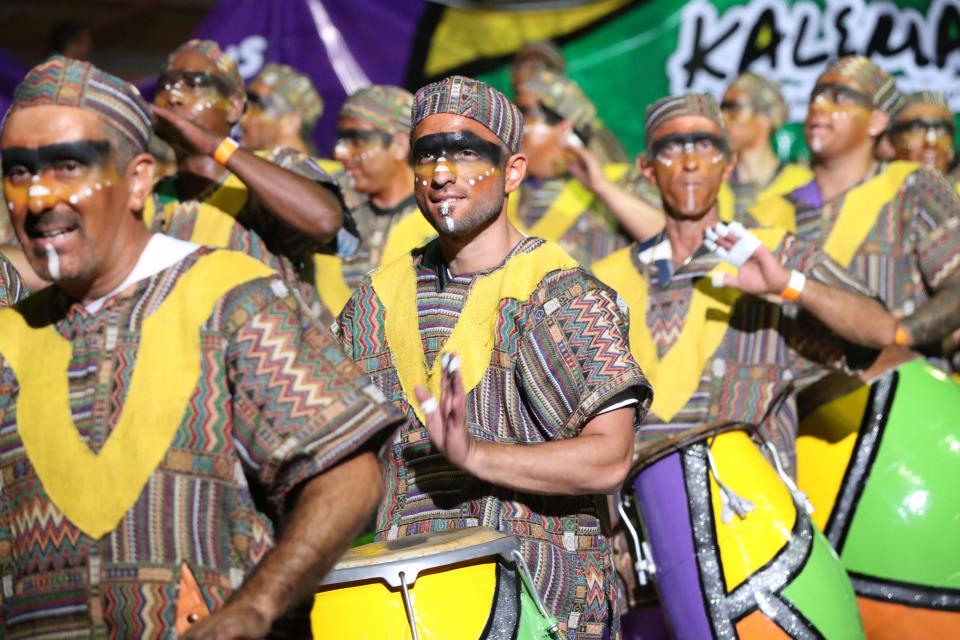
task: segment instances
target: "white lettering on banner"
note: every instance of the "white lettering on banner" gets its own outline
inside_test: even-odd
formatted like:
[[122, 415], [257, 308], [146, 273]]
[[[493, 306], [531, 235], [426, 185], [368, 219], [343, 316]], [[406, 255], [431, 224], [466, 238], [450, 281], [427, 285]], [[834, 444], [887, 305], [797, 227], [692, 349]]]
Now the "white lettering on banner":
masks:
[[261, 69], [264, 65], [268, 42], [266, 38], [260, 35], [251, 35], [244, 38], [239, 43], [230, 45], [226, 48], [225, 53], [237, 62], [239, 74], [246, 80], [253, 78]]
[[830, 60], [854, 53], [868, 56], [877, 64], [896, 75], [899, 88], [905, 92], [936, 88], [945, 93], [954, 111], [960, 111], [960, 0], [933, 0], [923, 15], [915, 9], [898, 7], [888, 2], [866, 2], [862, 0], [826, 0], [824, 8], [806, 0], [792, 4], [784, 0], [754, 0], [745, 5], [728, 8], [721, 16], [713, 4], [699, 0], [684, 7], [677, 49], [667, 60], [667, 70], [671, 94], [698, 92], [721, 96], [729, 84], [742, 72], [751, 71], [769, 76], [782, 84], [792, 120], [802, 120], [806, 113], [810, 93], [817, 77]]

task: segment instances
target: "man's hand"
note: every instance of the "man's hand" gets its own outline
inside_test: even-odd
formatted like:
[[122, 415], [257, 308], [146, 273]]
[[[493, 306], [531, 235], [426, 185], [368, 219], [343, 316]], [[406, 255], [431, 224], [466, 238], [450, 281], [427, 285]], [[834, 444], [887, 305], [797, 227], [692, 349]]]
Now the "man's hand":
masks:
[[193, 626], [185, 635], [181, 636], [182, 640], [254, 640], [266, 636], [270, 630], [271, 624], [264, 615], [252, 607], [231, 603], [216, 611]]
[[568, 167], [572, 175], [590, 191], [595, 194], [602, 191], [610, 185], [604, 173], [603, 167], [599, 161], [577, 138], [569, 124], [564, 133], [561, 144], [562, 148], [566, 151], [570, 160]]
[[172, 110], [162, 107], [152, 105], [153, 112], [157, 118], [156, 133], [175, 148], [183, 149], [196, 155], [213, 155], [222, 138], [194, 124]]
[[469, 433], [466, 423], [466, 399], [462, 382], [459, 372], [459, 359], [456, 355], [444, 353], [441, 357], [441, 390], [439, 404], [436, 399], [432, 398], [427, 388], [421, 385], [414, 390], [424, 416], [429, 435], [434, 444], [451, 463], [459, 468], [467, 470], [477, 445], [476, 441]]
[[734, 222], [727, 225], [719, 223], [707, 229], [706, 233], [705, 246], [723, 259], [740, 269], [736, 275], [722, 273], [722, 282], [713, 283], [736, 288], [753, 295], [778, 295], [786, 289], [790, 278], [790, 274], [756, 236], [747, 231], [740, 223]]

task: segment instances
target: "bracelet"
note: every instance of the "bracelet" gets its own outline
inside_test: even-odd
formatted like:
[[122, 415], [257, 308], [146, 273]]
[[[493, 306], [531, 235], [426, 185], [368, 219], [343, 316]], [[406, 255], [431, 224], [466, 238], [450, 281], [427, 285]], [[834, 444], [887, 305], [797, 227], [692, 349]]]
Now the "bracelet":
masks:
[[904, 328], [898, 325], [895, 331], [894, 343], [899, 346], [908, 346], [908, 339], [907, 334]]
[[216, 161], [223, 166], [226, 166], [230, 158], [238, 150], [239, 145], [236, 141], [229, 137], [225, 137], [220, 143], [216, 149], [213, 156]]
[[792, 270], [790, 276], [787, 286], [780, 294], [781, 299], [790, 302], [795, 302], [800, 296], [806, 284], [806, 276], [801, 272], [796, 270]]

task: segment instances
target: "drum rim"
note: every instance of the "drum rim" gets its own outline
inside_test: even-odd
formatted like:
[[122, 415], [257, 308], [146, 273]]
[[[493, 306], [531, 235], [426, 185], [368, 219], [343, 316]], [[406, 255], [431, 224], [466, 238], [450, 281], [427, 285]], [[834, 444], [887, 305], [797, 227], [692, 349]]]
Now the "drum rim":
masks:
[[687, 429], [661, 440], [655, 441], [639, 447], [636, 453], [640, 457], [632, 465], [627, 477], [627, 484], [631, 484], [636, 477], [650, 466], [670, 455], [698, 442], [726, 433], [739, 430], [747, 432], [751, 436], [757, 431], [756, 426], [742, 421], [718, 420]]
[[[409, 588], [414, 584], [420, 573], [427, 570], [456, 564], [480, 558], [499, 556], [512, 561], [511, 554], [521, 549], [519, 539], [516, 535], [503, 535], [505, 536], [478, 545], [452, 550], [447, 549], [413, 558], [393, 560], [379, 564], [331, 570], [320, 583], [321, 587], [341, 585], [347, 583], [378, 579], [382, 580], [392, 588], [400, 588], [404, 582]], [[436, 562], [439, 556], [443, 557], [443, 563]], [[400, 577], [401, 571], [405, 576]]]

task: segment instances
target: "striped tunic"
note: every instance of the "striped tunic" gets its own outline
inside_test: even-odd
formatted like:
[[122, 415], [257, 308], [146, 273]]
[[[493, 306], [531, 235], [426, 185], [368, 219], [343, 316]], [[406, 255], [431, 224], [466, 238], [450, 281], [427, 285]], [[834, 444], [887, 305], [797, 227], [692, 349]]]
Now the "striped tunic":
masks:
[[[907, 177], [894, 197], [882, 207], [879, 216], [848, 267], [849, 272], [879, 296], [896, 316], [909, 317], [946, 284], [960, 282], [960, 199], [951, 184], [934, 169], [922, 167]], [[849, 190], [825, 202], [815, 180], [785, 197], [795, 208], [798, 237], [821, 246], [829, 236]], [[879, 165], [863, 179], [868, 180], [884, 170], [885, 165]]]
[[[575, 631], [578, 639], [602, 638], [605, 628], [619, 625], [609, 539], [610, 525], [604, 496], [545, 496], [524, 494], [485, 483], [450, 465], [437, 450], [405, 399], [384, 334], [383, 306], [368, 279], [362, 283], [339, 317], [339, 333], [346, 350], [408, 417], [397, 438], [385, 453], [387, 493], [377, 517], [376, 532], [380, 538], [396, 538], [424, 532], [482, 526], [518, 535], [538, 590], [565, 630]], [[624, 318], [614, 293], [579, 268], [552, 272], [543, 279], [526, 302], [501, 301], [490, 365], [481, 381], [467, 396], [468, 425], [473, 436], [509, 444], [535, 444], [577, 436], [586, 423], [603, 409], [626, 399], [639, 400], [638, 417], [642, 417], [650, 403], [650, 388], [628, 350]], [[420, 336], [429, 367], [451, 333], [477, 274], [451, 277], [440, 264], [437, 241], [415, 252]], [[540, 247], [542, 239], [526, 238], [506, 258]]]
[[0, 308], [9, 306], [15, 304], [28, 295], [28, 292], [15, 268], [6, 257], [0, 254]]
[[[830, 368], [864, 365], [874, 352], [854, 347], [834, 336], [817, 321], [791, 304], [776, 304], [755, 296], [741, 295], [735, 304], [727, 332], [701, 372], [698, 387], [684, 407], [668, 422], [650, 411], [640, 431], [640, 441], [656, 440], [714, 420], [730, 420], [756, 423], [779, 395], [790, 385], [801, 388], [815, 381]], [[662, 233], [639, 246], [632, 253], [634, 267], [648, 282], [646, 321], [660, 359], [674, 345], [683, 329], [696, 282], [709, 274], [721, 259], [702, 246], [687, 263], [674, 268], [669, 240]], [[774, 253], [787, 268], [801, 270], [809, 277], [831, 286], [869, 294], [838, 265], [811, 245], [788, 234]], [[791, 394], [781, 408], [763, 427], [763, 432], [779, 450], [785, 468], [795, 470], [795, 442], [798, 425], [795, 396]]]
[[[25, 450], [17, 428], [18, 380], [0, 356], [0, 638], [54, 637], [173, 638], [180, 565], [188, 563], [210, 610], [220, 607], [273, 544], [273, 520], [286, 513], [288, 496], [304, 482], [383, 436], [396, 424], [397, 414], [329, 336], [303, 317], [285, 285], [276, 277], [241, 284], [220, 297], [200, 331], [201, 375], [168, 451], [114, 531], [97, 540], [85, 535], [50, 501]], [[22, 302], [41, 301], [31, 312], [73, 345], [67, 374], [71, 417], [80, 437], [95, 452], [100, 451], [119, 419], [137, 362], [141, 327], [200, 256], [212, 251], [203, 248], [172, 266], [114, 296], [94, 314], [51, 287]]]

